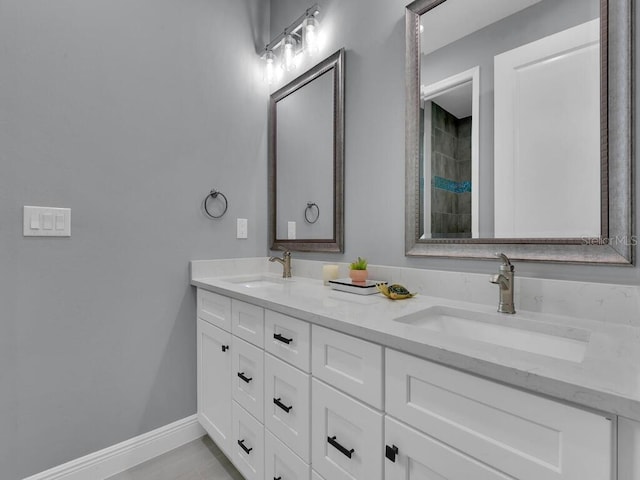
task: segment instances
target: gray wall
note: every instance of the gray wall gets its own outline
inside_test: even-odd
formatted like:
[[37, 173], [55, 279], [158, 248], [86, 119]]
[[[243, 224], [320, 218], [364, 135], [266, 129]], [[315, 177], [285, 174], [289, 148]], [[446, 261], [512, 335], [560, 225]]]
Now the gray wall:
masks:
[[[346, 135], [345, 166], [346, 172], [345, 251], [344, 255], [310, 254], [295, 253], [293, 257], [302, 257], [321, 260], [330, 259], [350, 261], [359, 255], [367, 257], [370, 263], [467, 272], [492, 273], [497, 269], [497, 262], [430, 258], [424, 259], [408, 258], [404, 256], [404, 51], [404, 7], [409, 1], [321, 0], [321, 22], [330, 32], [323, 55], [327, 56], [342, 46], [346, 47]], [[516, 267], [519, 276], [589, 281], [638, 284], [640, 269], [633, 267], [586, 266], [520, 262]], [[271, 28], [280, 29], [303, 12], [308, 3], [301, 0], [272, 0]], [[361, 180], [364, 171], [367, 176], [367, 182]], [[640, 172], [636, 168], [636, 181]]]
[[[268, 39], [268, 3], [260, 0], [55, 0], [0, 0], [0, 363], [0, 478], [10, 480], [27, 476], [191, 415], [196, 412], [195, 297], [189, 283], [188, 260], [264, 254], [267, 238], [263, 206], [266, 202], [266, 111], [268, 95], [255, 49]], [[22, 238], [22, 205], [62, 206], [72, 208], [72, 237], [67, 239]], [[229, 211], [223, 219], [214, 222], [201, 215], [201, 199], [215, 186], [229, 197]], [[249, 218], [249, 240], [235, 240], [235, 217]]]

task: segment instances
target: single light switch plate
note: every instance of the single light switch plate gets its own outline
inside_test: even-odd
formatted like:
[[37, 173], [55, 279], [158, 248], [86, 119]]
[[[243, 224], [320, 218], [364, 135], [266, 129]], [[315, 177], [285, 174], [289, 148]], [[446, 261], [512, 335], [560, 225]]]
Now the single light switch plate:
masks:
[[290, 240], [295, 240], [296, 238], [296, 222], [294, 221], [289, 221], [288, 224], [288, 233], [287, 238]]
[[237, 221], [237, 238], [240, 239], [247, 239], [248, 237], [248, 220], [246, 219], [238, 218]]
[[43, 207], [35, 206], [24, 206], [23, 215], [23, 235], [28, 236], [71, 237], [70, 227], [71, 219], [71, 212], [70, 208]]

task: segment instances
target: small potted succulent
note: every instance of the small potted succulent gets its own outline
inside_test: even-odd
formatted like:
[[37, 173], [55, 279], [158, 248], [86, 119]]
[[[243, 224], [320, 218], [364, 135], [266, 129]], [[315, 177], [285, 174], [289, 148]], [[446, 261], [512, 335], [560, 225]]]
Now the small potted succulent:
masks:
[[358, 257], [356, 261], [350, 264], [350, 277], [353, 282], [363, 283], [367, 280], [368, 276], [367, 266], [368, 264], [366, 259]]

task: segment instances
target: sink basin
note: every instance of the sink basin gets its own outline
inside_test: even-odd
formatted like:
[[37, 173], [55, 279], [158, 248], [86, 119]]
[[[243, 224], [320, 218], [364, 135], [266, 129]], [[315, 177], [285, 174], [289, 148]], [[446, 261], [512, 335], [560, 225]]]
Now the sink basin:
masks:
[[503, 314], [482, 312], [447, 306], [435, 306], [395, 320], [399, 322], [424, 329], [481, 342], [574, 362], [582, 362], [590, 336], [589, 331], [543, 323], [527, 319], [517, 314], [513, 316]]
[[293, 282], [293, 279], [285, 279], [272, 276], [262, 275], [256, 275], [254, 276], [243, 276], [224, 278], [222, 280], [238, 286], [242, 286], [249, 289], [256, 289], [274, 286], [277, 286]]

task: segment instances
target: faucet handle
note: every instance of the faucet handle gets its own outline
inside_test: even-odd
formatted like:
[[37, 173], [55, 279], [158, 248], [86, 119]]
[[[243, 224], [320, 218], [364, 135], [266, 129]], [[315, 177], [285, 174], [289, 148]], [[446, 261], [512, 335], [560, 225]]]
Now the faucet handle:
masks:
[[503, 264], [503, 267], [507, 267], [510, 271], [514, 271], [514, 267], [511, 263], [508, 257], [503, 253], [498, 252], [497, 254], [496, 252], [496, 257], [498, 257], [502, 260]]

